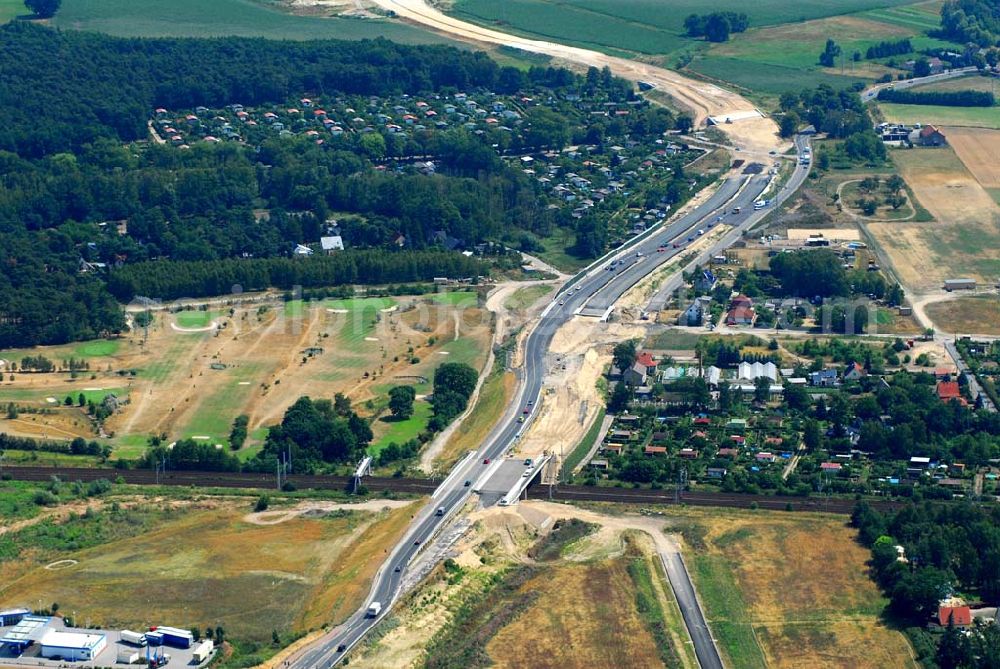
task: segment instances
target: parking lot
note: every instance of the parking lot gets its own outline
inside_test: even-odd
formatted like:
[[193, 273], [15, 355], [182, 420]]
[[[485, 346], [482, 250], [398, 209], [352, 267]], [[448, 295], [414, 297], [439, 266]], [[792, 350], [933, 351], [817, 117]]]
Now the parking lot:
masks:
[[[0, 668], [9, 667], [98, 667], [125, 666], [124, 662], [118, 663], [119, 651], [132, 651], [139, 654], [139, 663], [132, 665], [138, 667], [145, 666], [145, 661], [147, 649], [126, 644], [120, 641], [120, 631], [95, 629], [84, 630], [68, 628], [64, 625], [62, 618], [53, 617], [47, 628], [59, 631], [96, 633], [106, 635], [107, 643], [94, 659], [86, 661], [73, 661], [46, 659], [39, 656], [41, 649], [37, 642], [30, 646], [19, 656], [6, 646], [0, 646]], [[192, 667], [197, 665], [193, 660], [193, 650], [199, 644], [195, 643], [191, 648], [184, 649], [167, 646], [162, 647], [165, 654], [170, 656], [169, 662], [161, 666], [170, 667]], [[0, 627], [0, 639], [4, 636], [13, 626]], [[149, 647], [150, 654], [159, 649], [156, 647]]]

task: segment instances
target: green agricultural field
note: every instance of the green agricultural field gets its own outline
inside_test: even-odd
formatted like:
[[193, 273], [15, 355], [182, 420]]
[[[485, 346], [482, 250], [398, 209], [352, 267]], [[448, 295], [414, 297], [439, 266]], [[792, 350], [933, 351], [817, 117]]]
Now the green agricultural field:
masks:
[[561, 42], [613, 52], [621, 50], [649, 54], [668, 54], [695, 43], [684, 35], [683, 19], [689, 14], [715, 10], [745, 12], [749, 14], [751, 25], [757, 27], [785, 24], [869, 10], [890, 8], [907, 4], [907, 0], [842, 0], [834, 4], [823, 0], [766, 0], [749, 5], [735, 0], [721, 0], [713, 2], [709, 10], [701, 0], [672, 0], [667, 7], [663, 0], [520, 0], [498, 3], [491, 0], [458, 0], [452, 11], [458, 17], [520, 33], [549, 38]]
[[[372, 39], [381, 37], [404, 43], [455, 43], [435, 34], [394, 21], [336, 18], [300, 17], [266, 8], [250, 0], [175, 0], [169, 3], [156, 0], [65, 0], [53, 22], [56, 27], [100, 32], [129, 37], [204, 37], [227, 36], [260, 37], [276, 39]], [[0, 0], [4, 4], [10, 0]]]
[[805, 70], [791, 67], [727, 58], [709, 56], [693, 62], [687, 69], [710, 78], [734, 84], [749, 93], [756, 93], [768, 95], [777, 95], [788, 91], [795, 92], [824, 83], [828, 84], [836, 88], [846, 88], [859, 81], [864, 81], [861, 77], [852, 77], [827, 74], [813, 70]]
[[498, 3], [492, 0], [460, 0], [451, 12], [459, 18], [524, 35], [543, 38], [562, 43], [609, 52], [629, 51], [650, 54], [670, 53], [685, 46], [689, 41], [676, 30], [655, 26], [651, 19], [638, 22], [592, 10], [580, 2], [557, 3], [544, 0], [507, 0]]
[[918, 123], [951, 126], [961, 126], [1000, 129], [1000, 107], [953, 107], [929, 105], [914, 105], [879, 103], [878, 106], [886, 121], [898, 123]]
[[29, 13], [26, 9], [23, 0], [0, 0], [0, 23], [7, 22], [19, 16], [25, 15]]
[[924, 32], [940, 28], [940, 8], [942, 3], [935, 0], [930, 2], [922, 2], [916, 4], [882, 8], [871, 10], [861, 15], [865, 17], [911, 29], [918, 32]]

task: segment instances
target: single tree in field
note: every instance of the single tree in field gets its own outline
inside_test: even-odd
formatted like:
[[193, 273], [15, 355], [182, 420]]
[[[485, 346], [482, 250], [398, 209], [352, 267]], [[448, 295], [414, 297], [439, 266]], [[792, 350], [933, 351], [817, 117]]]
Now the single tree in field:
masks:
[[824, 52], [820, 54], [819, 60], [820, 64], [826, 67], [834, 67], [836, 63], [836, 59], [840, 56], [842, 51], [840, 46], [835, 43], [833, 39], [828, 39], [825, 46]]
[[53, 17], [60, 8], [62, 0], [24, 0], [25, 6], [38, 18], [44, 19]]
[[902, 177], [897, 174], [894, 174], [887, 179], [886, 186], [891, 193], [897, 193], [905, 188], [905, 182]]
[[415, 389], [411, 386], [395, 386], [389, 390], [389, 408], [393, 416], [399, 420], [404, 420], [412, 416], [414, 411]]
[[719, 43], [728, 41], [731, 30], [731, 25], [728, 19], [723, 15], [716, 13], [709, 16], [705, 24], [705, 33], [707, 41]]

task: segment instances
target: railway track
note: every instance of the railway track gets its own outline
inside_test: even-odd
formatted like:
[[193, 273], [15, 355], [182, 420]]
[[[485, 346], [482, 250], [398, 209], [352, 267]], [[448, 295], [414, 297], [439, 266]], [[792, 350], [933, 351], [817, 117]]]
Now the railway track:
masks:
[[[54, 476], [64, 481], [123, 480], [127, 484], [254, 489], [272, 489], [276, 487], [275, 476], [265, 473], [243, 472], [168, 471], [159, 475], [149, 470], [123, 470], [107, 468], [85, 468], [6, 466], [2, 471], [13, 479], [25, 481], [48, 481]], [[679, 503], [684, 505], [777, 510], [810, 511], [843, 514], [851, 514], [856, 500], [841, 498], [776, 496], [689, 491], [681, 493]], [[647, 505], [671, 505], [676, 504], [673, 491], [562, 485], [554, 486], [550, 492], [548, 486], [534, 485], [527, 490], [528, 499], [549, 499], [564, 501], [590, 501]], [[423, 479], [365, 477], [362, 484], [371, 491], [407, 493], [422, 495], [434, 493], [438, 486], [437, 482]], [[297, 489], [350, 490], [354, 484], [351, 476], [288, 475], [288, 479]], [[906, 503], [883, 500], [870, 500], [872, 506], [881, 510], [896, 510]]]
[[[170, 471], [158, 473], [148, 470], [125, 470], [106, 468], [69, 468], [6, 466], [2, 471], [13, 479], [28, 481], [48, 481], [54, 476], [64, 481], [80, 481], [87, 482], [100, 479], [115, 481], [120, 478], [127, 484], [262, 489], [276, 488], [275, 476], [267, 473], [243, 472]], [[366, 477], [362, 484], [370, 490], [430, 494], [435, 490], [438, 484], [434, 481], [419, 479], [385, 478]], [[289, 475], [286, 479], [298, 489], [347, 490], [354, 486], [352, 477], [337, 476]]]
[[[560, 485], [553, 488], [551, 495], [552, 500], [571, 501], [597, 501], [617, 503], [663, 505], [682, 504], [692, 506], [704, 506], [738, 508], [756, 508], [774, 510], [808, 511], [843, 514], [851, 514], [856, 503], [853, 499], [819, 497], [772, 496], [729, 493], [701, 492], [682, 492], [677, 503], [672, 491], [661, 491]], [[881, 510], [893, 510], [902, 507], [904, 503], [882, 500], [869, 500], [872, 506]], [[536, 486], [528, 490], [528, 499], [549, 499], [548, 487]]]

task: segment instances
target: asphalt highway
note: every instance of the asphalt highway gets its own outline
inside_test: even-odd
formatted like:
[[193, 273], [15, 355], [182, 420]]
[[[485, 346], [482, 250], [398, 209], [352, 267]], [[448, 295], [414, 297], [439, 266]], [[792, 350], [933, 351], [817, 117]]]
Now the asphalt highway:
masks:
[[[364, 607], [339, 626], [291, 658], [287, 666], [293, 669], [311, 669], [334, 666], [387, 613], [399, 595], [402, 577], [418, 552], [462, 505], [492, 461], [503, 456], [529, 426], [542, 389], [546, 355], [555, 332], [578, 313], [608, 308], [641, 278], [681, 252], [699, 236], [698, 231], [720, 223], [719, 217], [729, 225], [739, 228], [745, 225], [753, 211], [753, 204], [767, 183], [769, 175], [743, 175], [729, 179], [706, 201], [675, 221], [627, 243], [581, 272], [554, 297], [526, 339], [519, 388], [515, 400], [475, 455], [460, 462], [438, 489], [432, 501], [416, 515], [407, 534], [387, 557], [373, 581], [371, 592]], [[377, 601], [382, 605], [382, 612], [373, 618], [366, 615], [368, 604]], [[717, 654], [713, 643], [710, 648], [702, 647], [697, 654]], [[528, 406], [530, 411], [524, 424], [516, 420]], [[697, 602], [693, 600], [685, 603], [697, 609]], [[739, 214], [732, 213], [735, 207], [742, 208]], [[605, 269], [613, 263], [615, 270]]]

